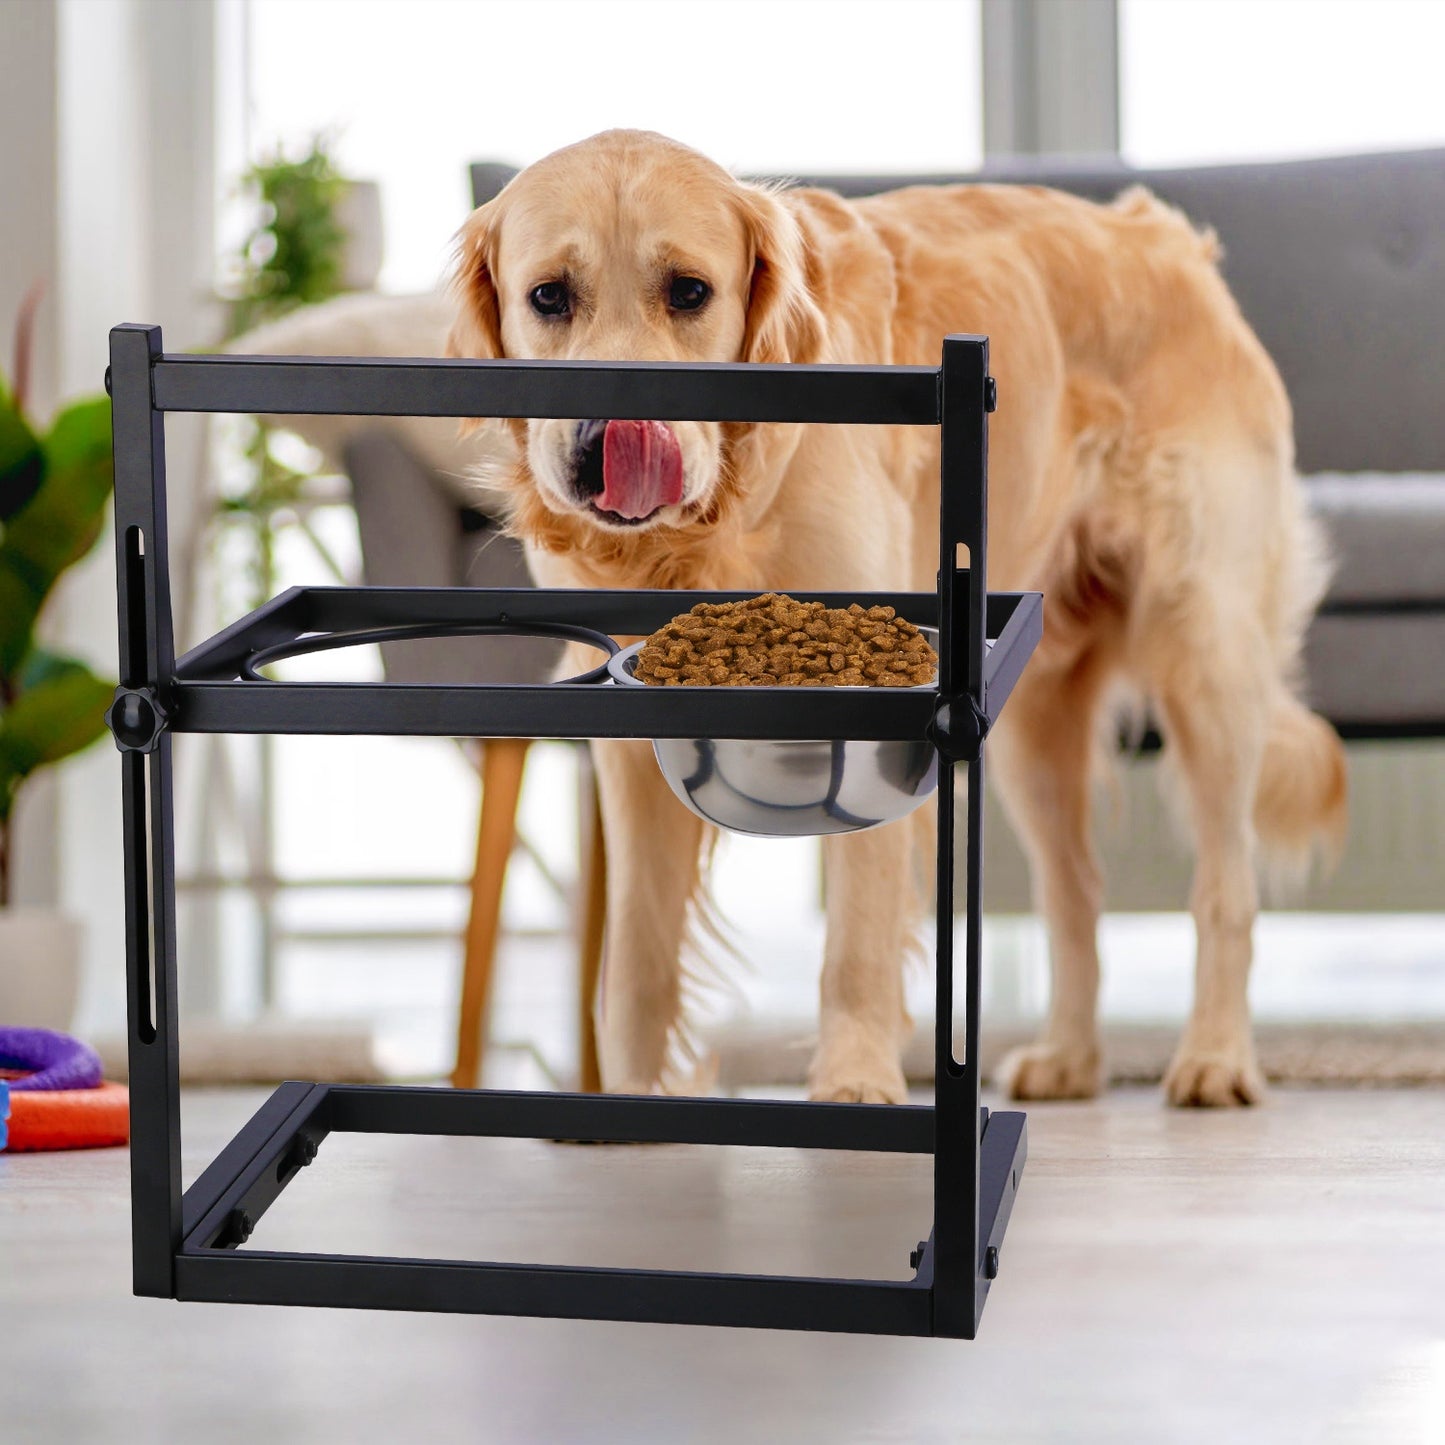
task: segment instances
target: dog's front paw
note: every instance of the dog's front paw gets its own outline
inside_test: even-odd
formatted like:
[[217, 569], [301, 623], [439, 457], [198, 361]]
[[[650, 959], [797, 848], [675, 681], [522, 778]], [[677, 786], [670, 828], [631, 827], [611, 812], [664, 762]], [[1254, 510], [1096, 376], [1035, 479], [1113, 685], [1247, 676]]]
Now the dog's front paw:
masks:
[[1182, 1107], [1230, 1107], [1256, 1104], [1262, 1101], [1265, 1093], [1264, 1081], [1250, 1047], [1225, 1051], [1200, 1049], [1186, 1043], [1181, 1044], [1165, 1075], [1164, 1084], [1166, 1096], [1171, 1105]]
[[879, 1057], [870, 1052], [854, 1051], [818, 1056], [809, 1072], [809, 1098], [814, 1101], [851, 1103], [855, 1102], [897, 1104], [907, 1102], [907, 1085], [898, 1060]]
[[997, 1084], [1007, 1097], [1017, 1100], [1053, 1100], [1094, 1098], [1101, 1090], [1100, 1057], [1097, 1048], [1084, 1045], [1073, 1046], [1042, 1042], [1011, 1050], [1000, 1063], [995, 1073]]

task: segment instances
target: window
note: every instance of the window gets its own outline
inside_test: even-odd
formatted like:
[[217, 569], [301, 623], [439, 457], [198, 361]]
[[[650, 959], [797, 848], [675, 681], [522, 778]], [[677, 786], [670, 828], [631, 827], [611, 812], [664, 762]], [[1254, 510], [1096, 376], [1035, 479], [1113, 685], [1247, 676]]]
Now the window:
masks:
[[967, 170], [981, 158], [978, 0], [695, 0], [531, 0], [437, 0], [403, 6], [392, 1], [250, 0], [250, 149], [300, 144], [321, 128], [338, 130], [337, 155], [348, 174], [380, 181], [385, 219], [385, 289], [416, 290], [431, 287], [446, 263], [450, 238], [470, 207], [465, 166], [481, 158], [522, 164], [603, 129], [622, 126], [661, 130], [742, 172]]
[[1121, 150], [1134, 165], [1163, 165], [1353, 153], [1362, 151], [1445, 145], [1445, 106], [1439, 82], [1439, 58], [1445, 46], [1445, 8], [1431, 0], [1120, 0]]

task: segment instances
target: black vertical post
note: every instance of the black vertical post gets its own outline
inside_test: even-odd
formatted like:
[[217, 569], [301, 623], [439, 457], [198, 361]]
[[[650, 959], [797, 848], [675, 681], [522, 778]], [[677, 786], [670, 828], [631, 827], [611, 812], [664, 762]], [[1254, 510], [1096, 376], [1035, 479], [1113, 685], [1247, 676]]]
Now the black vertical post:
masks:
[[[181, 1241], [181, 1186], [170, 736], [163, 731], [152, 752], [122, 751], [124, 828], [132, 1205], [133, 1281], [136, 1294], [175, 1297], [174, 1258]], [[163, 415], [152, 406], [151, 365], [161, 353], [160, 329], [126, 324], [112, 330], [109, 381], [113, 405], [120, 676], [123, 688], [145, 692], [162, 708], [175, 669], [166, 538]]]
[[[979, 909], [981, 900], [981, 762], [970, 759], [966, 865], [965, 1038], [963, 1061], [956, 1059], [953, 1035], [954, 989], [954, 767], [951, 760], [941, 765], [938, 798], [937, 963], [935, 1067], [935, 1167], [933, 1263], [934, 1333], [972, 1339], [978, 1318], [978, 1193], [980, 1133], [978, 1050]], [[985, 573], [987, 444], [985, 399], [988, 376], [988, 341], [984, 337], [952, 336], [945, 338], [942, 363], [940, 502], [940, 694], [957, 709], [970, 698], [982, 718], [986, 585]], [[967, 588], [959, 586], [958, 544], [968, 547]]]

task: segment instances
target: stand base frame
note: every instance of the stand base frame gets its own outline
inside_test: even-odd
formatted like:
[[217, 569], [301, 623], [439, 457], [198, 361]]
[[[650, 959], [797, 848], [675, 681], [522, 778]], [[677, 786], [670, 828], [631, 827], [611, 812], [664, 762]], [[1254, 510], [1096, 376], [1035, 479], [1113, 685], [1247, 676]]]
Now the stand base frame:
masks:
[[[914, 1253], [915, 1276], [901, 1281], [584, 1267], [263, 1251], [244, 1247], [259, 1219], [333, 1132], [430, 1134], [457, 1137], [564, 1138], [581, 1142], [658, 1142], [883, 1152], [932, 1153], [935, 1111], [930, 1107], [523, 1093], [292, 1082], [281, 1085], [183, 1196], [183, 1244], [175, 1260], [175, 1296], [181, 1300], [536, 1316], [927, 1336], [959, 1332], [939, 1328], [930, 1240]], [[980, 1112], [981, 1164], [976, 1310], [981, 1314], [1027, 1154], [1025, 1116], [1020, 1112]]]

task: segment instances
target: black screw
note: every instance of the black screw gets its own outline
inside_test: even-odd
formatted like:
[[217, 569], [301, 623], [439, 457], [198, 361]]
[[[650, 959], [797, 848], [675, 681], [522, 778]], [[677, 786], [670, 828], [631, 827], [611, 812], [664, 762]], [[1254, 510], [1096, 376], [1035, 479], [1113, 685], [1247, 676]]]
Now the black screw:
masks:
[[996, 379], [991, 376], [985, 378], [984, 404], [986, 412], [991, 413], [996, 412], [998, 401], [998, 392]]
[[916, 1271], [920, 1266], [926, 1247], [926, 1241], [920, 1241], [916, 1248], [911, 1252], [909, 1258], [910, 1268]]
[[112, 374], [111, 367], [107, 366], [105, 370], [104, 379], [104, 389], [107, 395], [112, 395]]
[[318, 1152], [318, 1142], [308, 1134], [299, 1134], [293, 1144], [291, 1152], [294, 1161], [298, 1168], [307, 1166], [313, 1162]]
[[232, 1210], [228, 1220], [227, 1237], [234, 1246], [244, 1243], [250, 1238], [254, 1228], [254, 1221], [247, 1210], [240, 1208]]
[[984, 1269], [985, 1277], [991, 1280], [997, 1277], [999, 1262], [998, 1248], [990, 1246], [985, 1250]]

